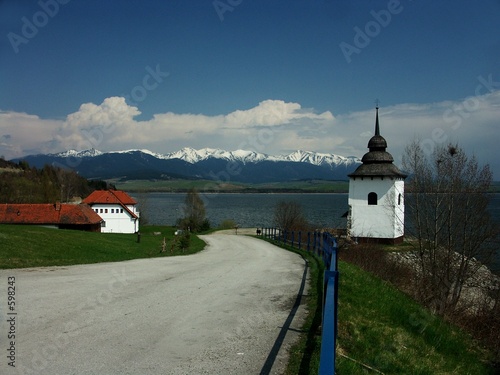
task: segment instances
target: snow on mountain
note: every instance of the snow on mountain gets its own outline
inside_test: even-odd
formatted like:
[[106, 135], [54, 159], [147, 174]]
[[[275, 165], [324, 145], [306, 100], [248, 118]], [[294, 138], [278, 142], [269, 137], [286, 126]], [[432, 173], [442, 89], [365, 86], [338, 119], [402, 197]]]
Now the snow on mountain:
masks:
[[360, 159], [355, 157], [345, 157], [333, 154], [321, 153], [306, 151], [298, 150], [287, 155], [282, 155], [281, 160], [291, 161], [298, 162], [304, 162], [319, 166], [324, 165], [342, 165], [340, 164], [349, 165], [355, 163], [360, 163]]
[[239, 150], [233, 151], [227, 151], [219, 149], [205, 148], [198, 150], [188, 147], [186, 147], [178, 151], [164, 155], [164, 159], [180, 159], [192, 164], [211, 158], [221, 159], [231, 161], [239, 161], [244, 163], [249, 162], [255, 162], [267, 160], [270, 156], [252, 151]]
[[104, 154], [98, 150], [91, 148], [91, 149], [79, 151], [73, 149], [55, 154], [48, 154], [52, 156], [63, 157], [71, 157], [78, 158], [93, 157], [98, 156]]
[[165, 155], [151, 151], [147, 149], [129, 149], [131, 150], [114, 151], [106, 152], [109, 154], [123, 154], [135, 152], [139, 152], [145, 154], [147, 154], [159, 159], [166, 159], [165, 156]]
[[[340, 165], [348, 166], [352, 164], [357, 164], [361, 162], [359, 158], [351, 156], [347, 157], [332, 154], [298, 150], [288, 154], [274, 156], [247, 150], [242, 150], [228, 151], [219, 149], [205, 148], [197, 150], [190, 147], [186, 147], [175, 152], [164, 154], [157, 153], [144, 149], [136, 149], [108, 152], [109, 155], [115, 153], [122, 154], [136, 152], [141, 152], [152, 156], [159, 159], [179, 159], [192, 164], [212, 158], [245, 163], [254, 163], [264, 161], [278, 161], [301, 162], [321, 166], [327, 165], [331, 166]], [[81, 158], [98, 156], [104, 153], [94, 149], [80, 151], [70, 150], [56, 154], [53, 156], [66, 157], [72, 157]]]

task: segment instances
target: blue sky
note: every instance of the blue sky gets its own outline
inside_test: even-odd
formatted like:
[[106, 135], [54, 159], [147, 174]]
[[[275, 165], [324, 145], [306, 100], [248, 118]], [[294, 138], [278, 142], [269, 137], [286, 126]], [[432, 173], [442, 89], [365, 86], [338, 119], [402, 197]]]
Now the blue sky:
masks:
[[237, 149], [249, 149], [270, 154], [286, 153], [296, 149], [362, 156], [373, 128], [375, 100], [379, 98], [381, 130], [388, 142], [390, 151], [398, 162], [406, 144], [417, 136], [429, 150], [442, 143], [457, 142], [482, 163], [489, 163], [500, 180], [497, 146], [500, 112], [500, 0], [467, 1], [393, 0], [348, 1], [334, 0], [180, 0], [164, 1], [2, 0], [0, 4], [0, 153], [8, 158], [31, 154], [93, 147], [103, 151], [137, 148], [161, 152], [175, 151], [183, 147]]

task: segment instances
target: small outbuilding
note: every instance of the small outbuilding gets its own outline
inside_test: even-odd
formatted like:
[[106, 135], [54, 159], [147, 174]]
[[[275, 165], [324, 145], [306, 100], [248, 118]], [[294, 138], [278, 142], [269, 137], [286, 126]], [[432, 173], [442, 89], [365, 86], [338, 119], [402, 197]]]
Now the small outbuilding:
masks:
[[36, 225], [51, 227], [62, 229], [70, 229], [97, 232], [101, 232], [101, 224], [102, 220], [100, 216], [86, 204], [66, 204], [56, 203], [54, 204], [0, 204], [0, 224], [13, 224]]

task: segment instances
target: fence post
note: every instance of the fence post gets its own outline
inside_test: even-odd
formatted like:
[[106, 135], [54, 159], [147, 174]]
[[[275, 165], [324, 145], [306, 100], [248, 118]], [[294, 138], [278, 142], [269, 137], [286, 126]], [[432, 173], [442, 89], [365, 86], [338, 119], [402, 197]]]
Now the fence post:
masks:
[[314, 254], [318, 255], [317, 254], [317, 231], [315, 231], [314, 234], [314, 241], [313, 248]]
[[329, 267], [325, 270], [324, 283], [325, 287], [324, 294], [322, 336], [320, 360], [319, 375], [335, 374], [337, 328], [338, 314], [338, 285], [339, 273], [337, 267], [338, 248], [336, 240], [328, 233], [323, 233], [323, 245], [330, 248]]

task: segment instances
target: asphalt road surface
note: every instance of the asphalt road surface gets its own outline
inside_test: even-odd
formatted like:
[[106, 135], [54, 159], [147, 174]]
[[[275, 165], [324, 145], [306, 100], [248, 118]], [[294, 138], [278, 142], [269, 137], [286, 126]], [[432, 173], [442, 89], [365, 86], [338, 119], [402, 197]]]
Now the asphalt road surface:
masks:
[[[306, 282], [306, 265], [301, 257], [257, 239], [242, 235], [216, 234], [201, 237], [209, 244], [204, 251], [196, 255], [66, 267], [55, 267], [0, 271], [0, 374], [48, 374], [52, 375], [87, 374], [215, 374], [279, 374], [283, 371], [290, 343], [296, 339], [303, 319], [304, 309], [300, 304]], [[15, 280], [15, 315], [8, 315], [8, 280]]]

